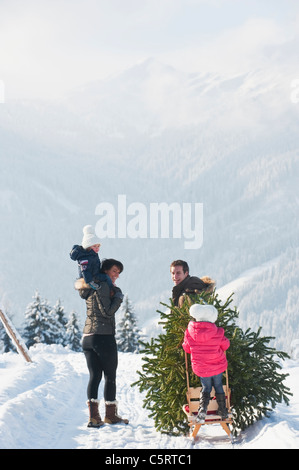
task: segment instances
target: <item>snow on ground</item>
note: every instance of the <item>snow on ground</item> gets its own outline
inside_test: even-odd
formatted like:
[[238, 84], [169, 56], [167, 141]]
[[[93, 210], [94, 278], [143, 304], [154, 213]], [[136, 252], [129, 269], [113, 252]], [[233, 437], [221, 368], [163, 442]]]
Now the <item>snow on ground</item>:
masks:
[[[126, 353], [119, 353], [119, 363], [117, 379], [117, 396], [119, 404], [119, 413], [130, 420], [129, 425], [105, 425], [99, 429], [87, 429], [88, 412], [86, 404], [86, 389], [88, 378], [88, 373], [83, 353], [76, 353], [57, 345], [38, 345], [29, 350], [33, 363], [26, 363], [20, 355], [12, 352], [0, 355], [0, 449], [185, 449], [260, 449], [290, 449], [299, 448], [299, 363], [291, 360], [284, 362], [284, 370], [290, 374], [285, 383], [290, 387], [293, 394], [289, 407], [280, 403], [270, 417], [258, 422], [240, 434], [236, 442], [232, 443], [219, 425], [204, 426], [199, 434], [200, 438], [194, 445], [189, 438], [183, 436], [175, 437], [162, 434], [156, 431], [152, 419], [148, 417], [148, 411], [142, 407], [144, 395], [139, 392], [138, 388], [129, 386], [137, 379], [136, 371], [141, 369], [142, 362], [141, 355]], [[100, 410], [103, 418], [104, 412], [104, 405], [101, 401]], [[101, 384], [98, 398], [102, 398], [103, 384]], [[183, 404], [186, 397], [182, 397]]]

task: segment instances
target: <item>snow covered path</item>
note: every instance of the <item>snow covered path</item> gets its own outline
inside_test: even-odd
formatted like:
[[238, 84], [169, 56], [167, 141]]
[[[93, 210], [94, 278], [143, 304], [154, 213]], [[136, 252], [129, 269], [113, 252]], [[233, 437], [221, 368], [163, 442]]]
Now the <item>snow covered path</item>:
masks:
[[[200, 434], [200, 441], [193, 445], [188, 438], [167, 436], [156, 432], [153, 422], [148, 416], [148, 411], [142, 408], [143, 396], [136, 387], [129, 386], [137, 379], [136, 370], [141, 370], [141, 355], [120, 353], [117, 380], [117, 396], [119, 403], [119, 413], [131, 421], [128, 425], [105, 425], [99, 429], [90, 429], [86, 427], [88, 416], [86, 401], [86, 389], [88, 376], [84, 355], [80, 353], [75, 353], [56, 345], [50, 346], [40, 345], [29, 350], [34, 363], [26, 363], [21, 356], [11, 353], [0, 355], [0, 449], [165, 449], [228, 448], [249, 449], [264, 448], [273, 449], [281, 448], [286, 449], [299, 448], [299, 365], [290, 360], [285, 364], [290, 375], [286, 381], [294, 395], [289, 406], [279, 405], [270, 418], [260, 421], [242, 433], [236, 444], [232, 444], [220, 426], [204, 426]], [[104, 403], [99, 406], [103, 417]], [[103, 384], [101, 384], [99, 398], [101, 398]]]

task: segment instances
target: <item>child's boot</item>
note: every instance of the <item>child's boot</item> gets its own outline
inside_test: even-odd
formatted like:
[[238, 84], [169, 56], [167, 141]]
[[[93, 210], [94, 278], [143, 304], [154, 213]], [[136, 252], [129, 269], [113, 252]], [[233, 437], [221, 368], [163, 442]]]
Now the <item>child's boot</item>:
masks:
[[216, 400], [218, 404], [218, 413], [221, 417], [223, 419], [227, 419], [228, 417], [228, 411], [226, 407], [226, 401], [225, 394], [223, 393], [216, 393]]
[[210, 399], [210, 393], [208, 392], [203, 392], [201, 396], [200, 403], [197, 416], [196, 415], [195, 421], [202, 424], [206, 421], [205, 420]]

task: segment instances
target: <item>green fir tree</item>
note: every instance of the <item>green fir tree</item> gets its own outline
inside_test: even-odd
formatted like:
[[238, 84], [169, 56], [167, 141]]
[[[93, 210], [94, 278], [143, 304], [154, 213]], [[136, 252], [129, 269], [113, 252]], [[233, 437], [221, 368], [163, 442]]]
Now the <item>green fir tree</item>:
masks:
[[[230, 347], [227, 351], [229, 384], [232, 393], [231, 402], [233, 417], [233, 434], [237, 433], [269, 413], [277, 404], [283, 401], [288, 405], [290, 392], [283, 382], [288, 374], [281, 373], [281, 361], [289, 356], [284, 352], [278, 351], [268, 345], [273, 337], [262, 337], [260, 328], [256, 333], [248, 329], [244, 333], [236, 324], [238, 313], [236, 308], [231, 309], [232, 295], [222, 304], [217, 294], [201, 293], [186, 299], [181, 308], [174, 306], [172, 301], [170, 306], [161, 304], [169, 310], [165, 312], [159, 311], [164, 332], [157, 337], [142, 343], [143, 362], [142, 371], [138, 371], [139, 379], [131, 386], [138, 386], [141, 392], [145, 392], [144, 407], [148, 409], [158, 431], [174, 435], [186, 434], [189, 429], [186, 417], [181, 407], [186, 401], [186, 375], [185, 354], [181, 345], [184, 338], [184, 333], [190, 320], [189, 309], [190, 303], [207, 303], [212, 304], [218, 309], [218, 318], [216, 324], [224, 328], [226, 337], [230, 340]], [[190, 386], [200, 386], [200, 380], [188, 366]], [[223, 379], [225, 384], [225, 373]]]
[[[0, 322], [0, 353], [6, 353], [10, 351], [16, 352], [16, 349], [11, 339], [7, 333], [5, 328], [1, 321]], [[9, 317], [9, 315], [6, 311], [6, 316]]]
[[135, 314], [132, 306], [129, 300], [128, 295], [125, 295], [124, 302], [121, 310], [122, 316], [120, 321], [117, 326], [117, 331], [116, 338], [118, 350], [122, 352], [131, 352], [135, 353], [139, 352], [140, 347], [140, 343], [141, 333], [137, 326], [137, 322]]
[[55, 327], [55, 334], [56, 332], [56, 322], [52, 324], [52, 318], [49, 322], [49, 315], [51, 311], [51, 307], [46, 299], [42, 299], [38, 291], [37, 290], [33, 297], [33, 301], [27, 306], [25, 313], [25, 320], [24, 337], [26, 340], [26, 344], [28, 348], [37, 343], [52, 344], [53, 342], [53, 335], [52, 331], [49, 326], [50, 325]]
[[66, 317], [64, 309], [60, 299], [58, 299], [55, 304], [50, 313], [50, 319], [51, 327], [53, 324], [52, 333], [52, 342], [56, 344], [60, 344], [64, 346], [68, 344], [69, 339], [67, 337], [67, 330], [68, 320]]
[[73, 311], [70, 315], [68, 321], [66, 325], [65, 344], [69, 346], [72, 350], [78, 352], [82, 351], [81, 340], [81, 329], [79, 326], [77, 317], [75, 312]]

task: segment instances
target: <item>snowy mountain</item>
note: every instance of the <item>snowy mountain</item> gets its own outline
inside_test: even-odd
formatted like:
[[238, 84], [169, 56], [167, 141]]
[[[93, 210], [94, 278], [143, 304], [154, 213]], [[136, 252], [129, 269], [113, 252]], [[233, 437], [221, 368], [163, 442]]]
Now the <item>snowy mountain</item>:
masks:
[[[171, 229], [169, 238], [151, 238], [149, 225], [144, 238], [104, 238], [99, 256], [119, 258], [126, 268], [119, 280], [119, 285], [133, 304], [139, 323], [150, 335], [154, 330], [160, 300], [167, 301], [171, 294], [172, 285], [168, 267], [174, 259], [187, 259], [192, 275], [209, 275], [215, 279], [220, 292], [227, 294], [230, 285], [235, 291], [234, 303], [240, 308], [240, 325], [255, 328], [261, 324], [264, 334], [276, 336], [275, 346], [288, 350], [292, 340], [299, 337], [298, 160], [299, 139], [298, 135], [299, 105], [291, 100], [291, 83], [295, 73], [288, 61], [281, 70], [270, 62], [264, 68], [233, 76], [220, 76], [204, 71], [200, 74], [188, 74], [150, 59], [118, 75], [74, 91], [58, 102], [8, 102], [0, 105], [0, 133], [1, 157], [0, 196], [1, 244], [0, 248], [1, 270], [0, 303], [18, 325], [22, 322], [25, 309], [36, 289], [53, 304], [60, 297], [67, 310], [76, 310], [84, 318], [84, 304], [72, 287], [78, 270], [68, 254], [73, 244], [81, 242], [83, 224], [96, 225], [100, 218], [95, 209], [102, 203], [108, 203], [118, 210], [119, 195], [125, 196], [127, 207], [138, 202], [148, 215], [152, 203], [203, 205], [203, 243], [199, 249], [186, 249], [184, 237], [174, 238]], [[126, 223], [132, 222], [133, 214], [126, 213]]]

